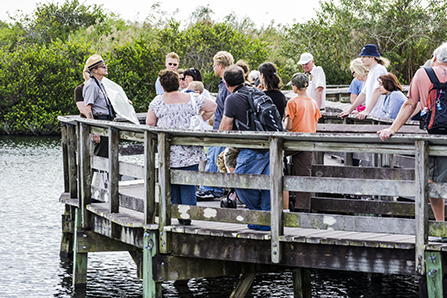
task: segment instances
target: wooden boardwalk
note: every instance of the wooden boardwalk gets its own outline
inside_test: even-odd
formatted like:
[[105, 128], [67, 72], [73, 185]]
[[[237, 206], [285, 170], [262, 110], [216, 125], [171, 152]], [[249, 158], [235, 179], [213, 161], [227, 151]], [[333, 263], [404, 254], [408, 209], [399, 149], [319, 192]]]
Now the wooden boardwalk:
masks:
[[[138, 274], [143, 280], [144, 297], [160, 297], [162, 281], [240, 274], [242, 279], [230, 297], [244, 297], [257, 272], [293, 271], [295, 297], [309, 297], [308, 268], [362, 272], [427, 276], [428, 297], [442, 297], [443, 260], [447, 245], [429, 241], [429, 236], [447, 236], [447, 225], [430, 220], [428, 197], [447, 199], [447, 184], [427, 182], [428, 155], [446, 156], [447, 137], [423, 135], [413, 126], [409, 126], [387, 142], [380, 141], [375, 133], [382, 126], [323, 124], [317, 134], [241, 132], [210, 132], [160, 129], [123, 123], [82, 119], [78, 117], [59, 117], [62, 124], [62, 138], [64, 154], [65, 190], [60, 199], [66, 207], [63, 217], [63, 239], [60, 253], [68, 255], [73, 251], [74, 261], [73, 284], [77, 287], [86, 286], [87, 254], [98, 251], [129, 251], [137, 264]], [[228, 146], [244, 148], [268, 148], [270, 152], [270, 175], [244, 175], [220, 173], [188, 172], [169, 169], [169, 146], [179, 144], [187, 144], [207, 146]], [[234, 188], [269, 189], [271, 193], [271, 211], [252, 211], [241, 207], [236, 209], [220, 208], [218, 201], [199, 201], [198, 206], [170, 205], [170, 183], [190, 185], [204, 185]], [[283, 176], [282, 150], [303, 151], [316, 151], [318, 165], [314, 165], [312, 177]], [[293, 212], [283, 212], [283, 190], [312, 192], [311, 211], [297, 209]], [[122, 161], [118, 153], [119, 144], [128, 142], [144, 144], [143, 164]], [[109, 137], [109, 159], [91, 155], [89, 132]], [[371, 155], [375, 167], [351, 167], [349, 159], [355, 154]], [[107, 190], [92, 185], [92, 170], [107, 171], [109, 181]], [[345, 166], [330, 165], [324, 162], [323, 151], [343, 155]], [[399, 158], [412, 156], [413, 165], [405, 168], [394, 168]], [[247, 224], [269, 225], [273, 229], [267, 232], [248, 229]], [[192, 219], [192, 225], [184, 226], [177, 224], [177, 218]], [[134, 177], [135, 181], [119, 181], [120, 175]]]

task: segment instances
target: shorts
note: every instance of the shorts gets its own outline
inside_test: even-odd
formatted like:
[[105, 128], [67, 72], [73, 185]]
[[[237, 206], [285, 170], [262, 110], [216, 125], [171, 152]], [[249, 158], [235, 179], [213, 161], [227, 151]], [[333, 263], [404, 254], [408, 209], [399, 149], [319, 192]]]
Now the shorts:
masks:
[[429, 157], [428, 166], [428, 179], [429, 179], [436, 182], [447, 182], [447, 156], [431, 156]]

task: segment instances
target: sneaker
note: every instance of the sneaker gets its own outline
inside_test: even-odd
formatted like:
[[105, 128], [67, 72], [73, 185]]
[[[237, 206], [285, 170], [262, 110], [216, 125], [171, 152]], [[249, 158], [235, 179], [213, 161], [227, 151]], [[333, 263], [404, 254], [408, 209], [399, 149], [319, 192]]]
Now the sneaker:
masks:
[[180, 219], [179, 217], [178, 221], [180, 225], [191, 225], [191, 220], [187, 219]]
[[271, 227], [269, 226], [257, 225], [249, 224], [248, 227], [250, 229], [258, 230], [263, 231], [270, 231], [271, 229]]
[[200, 199], [213, 199], [215, 198], [214, 194], [210, 191], [200, 191], [196, 192], [196, 197]]

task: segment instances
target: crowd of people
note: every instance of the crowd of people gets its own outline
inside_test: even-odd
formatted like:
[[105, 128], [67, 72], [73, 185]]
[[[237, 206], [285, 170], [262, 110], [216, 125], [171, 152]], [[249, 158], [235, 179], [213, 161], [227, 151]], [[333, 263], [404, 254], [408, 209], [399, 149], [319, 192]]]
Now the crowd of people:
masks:
[[[283, 121], [285, 131], [314, 133], [326, 101], [326, 79], [322, 66], [316, 66], [312, 53], [302, 53], [299, 62], [304, 72], [295, 74], [288, 84], [293, 90], [296, 96], [288, 101], [280, 90], [283, 85], [275, 65], [269, 62], [261, 64], [257, 70], [250, 71], [248, 64], [241, 59], [235, 63], [232, 55], [225, 51], [220, 51], [213, 57], [213, 68], [215, 76], [220, 78], [217, 95], [214, 99], [204, 87], [200, 70], [195, 68], [180, 69], [180, 57], [175, 53], [166, 54], [165, 69], [159, 72], [155, 85], [157, 95], [150, 103], [145, 124], [166, 128], [187, 129], [191, 118], [199, 113], [205, 122], [212, 119], [212, 129], [225, 131], [236, 130], [253, 130], [252, 128], [238, 125], [235, 123], [248, 123], [250, 115], [250, 106], [246, 93], [251, 87], [261, 90], [271, 99]], [[371, 116], [396, 120], [390, 128], [379, 132], [380, 139], [385, 140], [398, 131], [405, 121], [427, 106], [427, 98], [430, 87], [430, 81], [423, 69], [417, 72], [411, 84], [408, 99], [402, 92], [402, 88], [395, 75], [387, 72], [388, 60], [380, 55], [377, 46], [368, 43], [363, 48], [358, 58], [351, 61], [350, 67], [353, 77], [349, 90], [351, 94], [351, 107], [340, 114], [341, 119], [353, 114], [360, 119]], [[209, 146], [206, 155], [202, 146], [173, 145], [171, 149], [170, 167], [197, 172], [200, 161], [206, 160], [205, 172], [219, 172], [218, 160], [224, 161], [227, 172], [245, 174], [269, 174], [269, 149], [241, 149]], [[114, 115], [104, 88], [101, 83], [102, 78], [108, 74], [105, 62], [99, 55], [93, 55], [87, 60], [84, 72], [86, 82], [76, 88], [75, 99], [82, 115], [91, 119], [112, 120]], [[197, 205], [197, 198], [206, 199], [222, 198], [226, 191], [220, 187], [201, 186], [196, 190], [196, 186], [186, 186], [171, 184], [171, 202], [175, 204]], [[236, 189], [237, 196], [251, 210], [270, 210], [270, 190]], [[311, 152], [284, 152], [292, 161], [295, 176], [310, 176], [313, 156]], [[447, 81], [447, 46], [443, 45], [433, 53], [431, 65], [441, 81]], [[434, 182], [441, 178], [447, 180], [447, 162], [443, 157], [431, 161], [432, 172], [430, 177]], [[431, 199], [437, 220], [444, 220], [443, 201]], [[97, 143], [98, 153], [106, 147], [99, 136], [93, 136], [93, 141]], [[310, 193], [298, 193], [296, 199], [310, 202]], [[269, 230], [270, 226], [248, 225], [250, 229]], [[192, 221], [179, 219], [179, 223], [187, 225]]]

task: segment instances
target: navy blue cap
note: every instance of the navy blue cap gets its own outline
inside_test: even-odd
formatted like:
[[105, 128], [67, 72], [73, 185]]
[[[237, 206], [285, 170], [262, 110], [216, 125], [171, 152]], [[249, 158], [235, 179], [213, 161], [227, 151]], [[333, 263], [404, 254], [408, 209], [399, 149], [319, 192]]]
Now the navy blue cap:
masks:
[[360, 56], [380, 57], [381, 57], [379, 53], [376, 45], [372, 44], [368, 44], [364, 46], [361, 53], [360, 52]]

